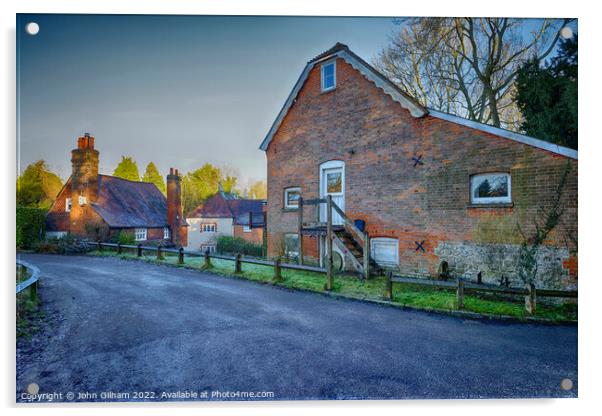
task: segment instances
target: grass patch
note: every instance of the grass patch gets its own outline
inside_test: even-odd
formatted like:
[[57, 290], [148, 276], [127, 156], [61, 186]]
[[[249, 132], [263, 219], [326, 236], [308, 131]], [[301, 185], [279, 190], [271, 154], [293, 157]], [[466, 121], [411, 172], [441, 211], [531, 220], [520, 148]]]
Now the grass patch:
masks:
[[[405, 306], [438, 311], [447, 311], [455, 309], [455, 289], [437, 288], [413, 284], [397, 283], [393, 287], [393, 302], [401, 306]], [[530, 315], [526, 314], [523, 297], [480, 294], [466, 291], [464, 298], [464, 310], [483, 314], [502, 315], [523, 319]], [[382, 300], [386, 286], [386, 277], [378, 277], [365, 281], [349, 275], [335, 275], [333, 293], [364, 299]], [[272, 283], [274, 267], [242, 263], [242, 273], [234, 275], [234, 261], [211, 258], [210, 272], [219, 275], [242, 278], [263, 283]], [[134, 252], [124, 252], [119, 256], [113, 251], [90, 251], [89, 255], [118, 257], [131, 260], [136, 259], [148, 262], [204, 270], [204, 257], [186, 257], [184, 265], [179, 265], [177, 254], [166, 253], [163, 261], [157, 261], [155, 253], [147, 253], [139, 259]], [[325, 275], [320, 273], [283, 269], [281, 286], [318, 292], [323, 292], [326, 280]], [[577, 304], [545, 305], [540, 302], [535, 317], [558, 321], [577, 320]]]

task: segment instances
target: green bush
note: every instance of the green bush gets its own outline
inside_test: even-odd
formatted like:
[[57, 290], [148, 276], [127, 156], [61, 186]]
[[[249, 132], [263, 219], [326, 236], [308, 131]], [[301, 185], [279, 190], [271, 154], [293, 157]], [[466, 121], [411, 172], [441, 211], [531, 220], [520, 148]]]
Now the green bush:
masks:
[[38, 208], [25, 207], [21, 206], [17, 206], [16, 211], [16, 247], [20, 249], [26, 249], [33, 248], [35, 244], [43, 239], [45, 235], [45, 222], [46, 210]]
[[117, 236], [117, 242], [123, 245], [135, 245], [136, 243], [134, 234], [131, 232], [120, 230]]
[[220, 236], [217, 240], [217, 251], [221, 253], [227, 253], [234, 254], [239, 253], [243, 255], [258, 257], [262, 257], [262, 246], [257, 244], [252, 243], [238, 237], [224, 236]]
[[87, 244], [87, 240], [78, 238], [69, 234], [58, 238], [53, 237], [36, 243], [33, 247], [36, 251], [42, 253], [65, 254], [78, 254], [87, 252], [92, 250], [94, 248]]

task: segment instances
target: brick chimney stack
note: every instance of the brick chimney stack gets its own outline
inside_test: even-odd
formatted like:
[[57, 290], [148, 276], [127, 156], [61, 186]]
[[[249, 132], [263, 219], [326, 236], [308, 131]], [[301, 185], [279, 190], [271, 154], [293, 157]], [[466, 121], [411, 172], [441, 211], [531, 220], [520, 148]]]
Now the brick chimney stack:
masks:
[[98, 189], [99, 153], [94, 147], [94, 137], [87, 133], [83, 136], [77, 138], [77, 148], [72, 150], [71, 198], [70, 225], [70, 231], [75, 234], [84, 236], [86, 232], [85, 227], [84, 214], [90, 203], [96, 201]]
[[167, 178], [167, 221], [170, 229], [172, 241], [176, 246], [187, 246], [187, 239], [186, 224], [182, 214], [180, 177], [177, 169], [171, 168]]

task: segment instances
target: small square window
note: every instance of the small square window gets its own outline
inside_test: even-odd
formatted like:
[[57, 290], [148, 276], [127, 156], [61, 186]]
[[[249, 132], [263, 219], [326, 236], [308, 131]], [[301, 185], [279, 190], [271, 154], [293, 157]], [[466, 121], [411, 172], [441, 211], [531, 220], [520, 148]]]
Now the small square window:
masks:
[[511, 176], [506, 173], [487, 173], [485, 174], [481, 174], [473, 175], [470, 180], [471, 203], [476, 204], [486, 204], [507, 203], [511, 203]]
[[79, 205], [82, 206], [86, 204], [87, 200], [87, 198], [85, 196], [81, 195], [79, 197]]
[[135, 231], [135, 241], [143, 241], [147, 240], [147, 229], [145, 228], [136, 228]]
[[250, 232], [251, 232], [251, 227], [248, 225], [244, 225], [243, 228], [243, 232], [247, 233]]
[[301, 191], [299, 187], [292, 187], [290, 188], [286, 188], [284, 192], [284, 207], [288, 209], [297, 209], [299, 205], [299, 199], [301, 195]]
[[70, 212], [72, 207], [72, 199], [70, 198], [66, 198], [65, 203], [65, 210], [66, 212]]
[[321, 65], [321, 88], [322, 92], [331, 90], [336, 87], [336, 61], [332, 60]]

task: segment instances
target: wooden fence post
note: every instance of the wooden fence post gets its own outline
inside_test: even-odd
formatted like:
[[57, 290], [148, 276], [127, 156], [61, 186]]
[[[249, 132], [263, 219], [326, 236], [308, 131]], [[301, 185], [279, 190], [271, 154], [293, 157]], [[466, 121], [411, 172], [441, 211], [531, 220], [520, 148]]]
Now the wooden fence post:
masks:
[[100, 240], [97, 240], [97, 249], [98, 251], [102, 251], [102, 246]]
[[158, 245], [157, 248], [157, 260], [163, 260], [163, 257], [161, 245]]
[[242, 268], [241, 255], [240, 253], [237, 253], [235, 259], [235, 274], [238, 274], [242, 272]]
[[387, 278], [386, 285], [386, 289], [385, 298], [389, 300], [393, 300], [393, 296], [392, 289], [393, 284], [392, 279], [393, 275], [392, 271], [388, 271], [386, 274]]
[[329, 291], [332, 290], [333, 284], [333, 272], [332, 243], [333, 243], [332, 238], [333, 231], [332, 228], [332, 195], [327, 195], [327, 234], [326, 238], [327, 254], [326, 259], [327, 279], [325, 287], [325, 290]]
[[178, 263], [180, 264], [184, 264], [184, 251], [183, 247], [181, 247], [179, 248], [179, 252]]
[[208, 249], [207, 249], [204, 254], [204, 268], [210, 268], [211, 266], [209, 251]]
[[534, 284], [529, 282], [526, 286], [527, 291], [527, 295], [525, 297], [525, 305], [526, 311], [530, 314], [534, 314], [536, 311], [536, 289]]
[[370, 276], [370, 246], [369, 237], [367, 232], [364, 232], [364, 245], [363, 249], [364, 253], [363, 263], [364, 273], [364, 277], [367, 281], [368, 280]]
[[141, 257], [142, 255], [142, 245], [140, 242], [137, 246], [137, 257]]
[[118, 242], [117, 245], [117, 252], [118, 254], [122, 254], [122, 247], [120, 242]]
[[459, 278], [458, 278], [457, 282], [456, 301], [457, 305], [457, 309], [459, 310], [464, 308], [464, 283], [463, 279]]
[[281, 268], [281, 258], [279, 257], [275, 259], [274, 266], [274, 274], [273, 281], [276, 282], [280, 282], [282, 281]]
[[299, 247], [298, 264], [302, 266], [304, 262], [303, 260], [304, 256], [303, 243], [303, 233], [302, 235], [303, 227], [303, 199], [301, 196], [298, 201], [298, 223]]

